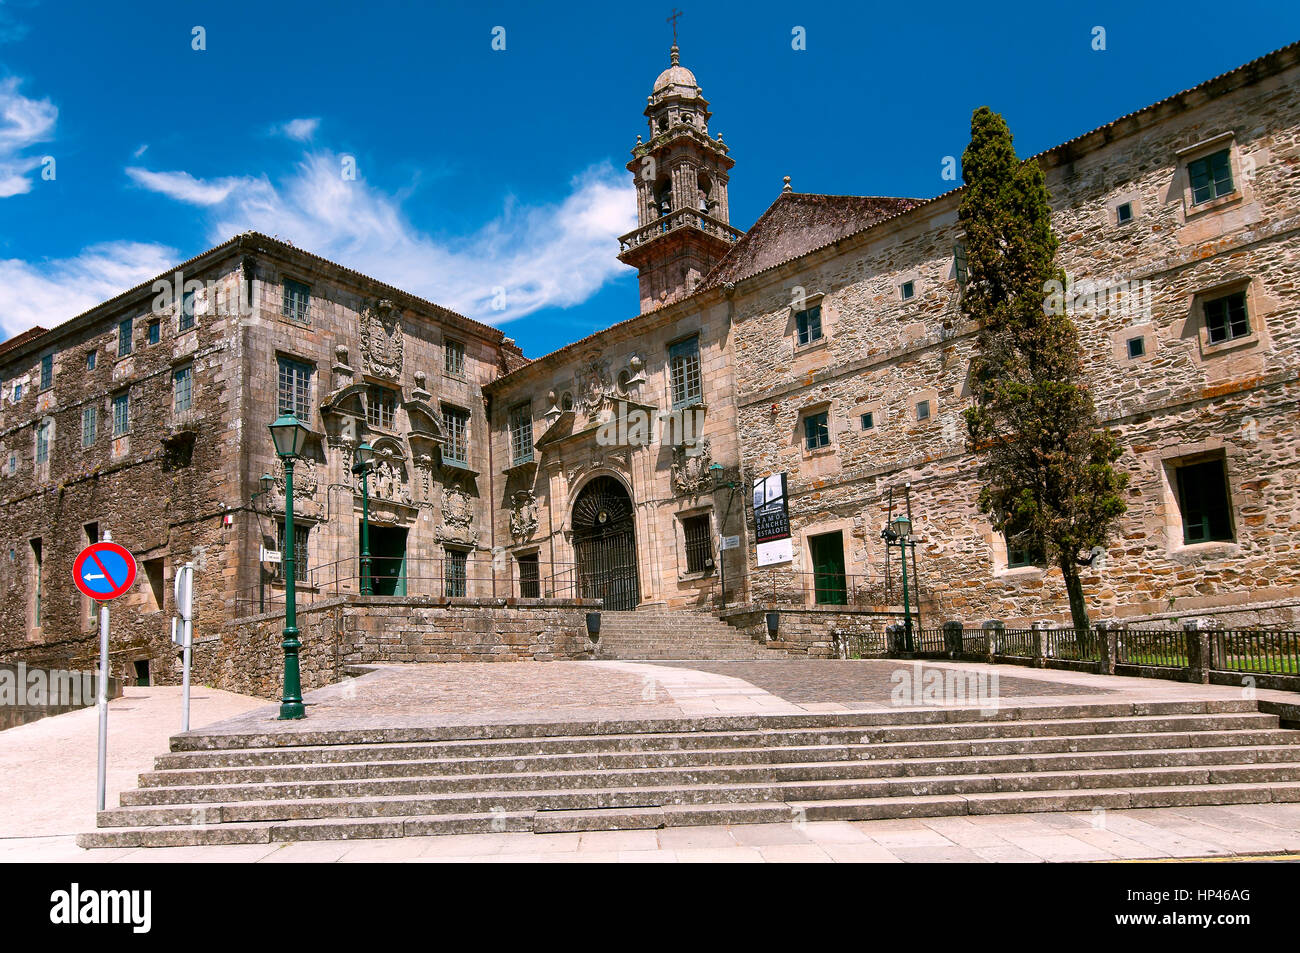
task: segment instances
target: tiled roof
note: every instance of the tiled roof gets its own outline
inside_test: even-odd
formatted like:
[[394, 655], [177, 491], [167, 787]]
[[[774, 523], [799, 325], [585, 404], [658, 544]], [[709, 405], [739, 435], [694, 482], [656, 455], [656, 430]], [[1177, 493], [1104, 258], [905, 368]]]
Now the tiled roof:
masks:
[[794, 259], [919, 205], [924, 200], [903, 198], [833, 195], [783, 192], [705, 278], [700, 290], [742, 280]]
[[37, 326], [20, 333], [9, 339], [0, 343], [0, 355], [20, 346], [46, 333], [47, 329]]

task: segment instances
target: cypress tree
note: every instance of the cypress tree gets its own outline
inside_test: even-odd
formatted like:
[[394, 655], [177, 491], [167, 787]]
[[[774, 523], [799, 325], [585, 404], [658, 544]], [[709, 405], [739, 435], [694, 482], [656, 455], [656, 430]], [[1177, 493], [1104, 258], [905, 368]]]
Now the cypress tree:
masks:
[[1076, 630], [1089, 628], [1089, 617], [1079, 573], [1106, 541], [1126, 506], [1121, 495], [1129, 477], [1113, 465], [1122, 452], [1115, 435], [1100, 428], [1090, 391], [1084, 382], [1077, 330], [1059, 296], [1066, 279], [1054, 262], [1058, 243], [1051, 226], [1049, 197], [1038, 161], [1018, 161], [1006, 121], [986, 106], [973, 113], [970, 143], [963, 156], [964, 191], [958, 217], [965, 234], [967, 277], [962, 299], [963, 314], [980, 325], [969, 381], [974, 403], [965, 413], [969, 448], [979, 456], [982, 487], [977, 504], [1012, 547], [1026, 550], [1061, 570]]

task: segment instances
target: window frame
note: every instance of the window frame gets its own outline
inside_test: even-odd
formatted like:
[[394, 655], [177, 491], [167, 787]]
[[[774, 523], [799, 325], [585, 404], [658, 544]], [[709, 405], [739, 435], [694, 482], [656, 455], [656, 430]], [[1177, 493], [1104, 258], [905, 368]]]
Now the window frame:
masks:
[[[531, 401], [523, 401], [511, 407], [508, 413], [508, 426], [512, 466], [522, 465], [533, 461], [535, 452], [534, 433], [534, 425], [531, 406]], [[526, 447], [524, 440], [526, 430]]]
[[[294, 555], [295, 585], [308, 584], [310, 535], [313, 524], [295, 518], [294, 529], [295, 557]], [[286, 581], [284, 570], [285, 519], [281, 516], [275, 519], [277, 546], [281, 554], [281, 561], [275, 564], [275, 581], [282, 584]]]
[[130, 390], [124, 390], [112, 395], [111, 399], [112, 415], [112, 436], [116, 438], [130, 434]]
[[[803, 433], [802, 440], [803, 448], [805, 453], [813, 453], [831, 446], [830, 409], [824, 407], [805, 412], [801, 417]], [[820, 424], [815, 423], [820, 420]]]
[[373, 428], [392, 431], [395, 425], [398, 394], [393, 389], [379, 384], [368, 383], [366, 392], [365, 417], [367, 425]]
[[708, 575], [715, 571], [718, 564], [713, 544], [713, 529], [711, 515], [707, 512], [684, 515], [678, 517], [682, 530], [684, 569], [686, 575]]
[[[442, 447], [442, 457], [445, 462], [464, 467], [469, 466], [472, 413], [467, 409], [451, 404], [441, 404], [443, 420], [444, 440]], [[463, 422], [463, 426], [458, 430], [456, 426], [457, 421]]]
[[82, 408], [81, 425], [82, 434], [81, 441], [82, 449], [86, 449], [94, 445], [97, 440], [98, 432], [98, 407], [91, 402]]
[[911, 300], [915, 297], [915, 279], [910, 279], [901, 283], [899, 287], [900, 296], [900, 300], [906, 301]]
[[52, 352], [42, 356], [40, 366], [39, 393], [53, 388], [54, 368], [54, 354]]
[[[1174, 496], [1184, 546], [1230, 543], [1238, 542], [1233, 512], [1231, 484], [1226, 457], [1222, 454], [1208, 456], [1199, 456], [1176, 461], [1172, 463]], [[1216, 513], [1213, 508], [1206, 506], [1207, 492], [1204, 485], [1198, 486], [1199, 498], [1195, 500], [1197, 508], [1193, 508], [1189, 499], [1188, 474], [1194, 471], [1203, 471], [1208, 467], [1216, 467], [1221, 480], [1222, 508]], [[1189, 517], [1189, 510], [1202, 518], [1199, 522], [1206, 535], [1193, 538], [1189, 532], [1193, 524]], [[1218, 527], [1212, 526], [1210, 522], [1218, 520]]]
[[51, 453], [54, 422], [51, 418], [44, 418], [36, 424], [34, 462], [38, 467], [49, 462]]
[[443, 580], [444, 596], [448, 598], [466, 598], [468, 591], [468, 550], [450, 547], [444, 547]]
[[134, 317], [129, 317], [119, 321], [117, 327], [118, 336], [117, 357], [122, 358], [129, 356], [133, 353], [133, 333]]
[[298, 325], [311, 326], [311, 301], [312, 297], [310, 284], [287, 276], [282, 276], [282, 300], [281, 317]]
[[443, 343], [444, 357], [444, 373], [448, 376], [458, 379], [465, 379], [466, 373], [466, 346], [463, 340], [452, 338], [445, 338]]
[[668, 380], [671, 409], [676, 410], [697, 405], [703, 403], [703, 380], [699, 333], [695, 332], [668, 344]]
[[182, 291], [181, 301], [177, 316], [177, 334], [183, 333], [196, 327], [196, 321], [194, 303], [196, 293], [195, 289]]
[[[1201, 311], [1208, 345], [1215, 347], [1239, 343], [1253, 336], [1255, 332], [1251, 319], [1248, 289], [1243, 287], [1203, 296], [1201, 303]], [[1212, 305], [1223, 305], [1222, 322], [1223, 337], [1216, 339], [1210, 311]], [[1234, 326], [1237, 322], [1231, 312], [1230, 301], [1239, 301], [1241, 310], [1240, 319], [1245, 323], [1245, 331], [1234, 331]]]
[[151, 346], [160, 343], [161, 339], [161, 320], [156, 318], [148, 321], [146, 327], [146, 346]]
[[[1224, 199], [1237, 194], [1239, 190], [1233, 165], [1232, 146], [1231, 143], [1187, 160], [1186, 165], [1189, 193], [1192, 207], [1199, 208], [1220, 199]], [[1215, 170], [1215, 160], [1221, 157], [1223, 161], [1223, 170], [1227, 176], [1227, 190], [1219, 191], [1221, 180]], [[1204, 173], [1208, 178], [1198, 188], [1196, 167], [1204, 164]], [[1210, 193], [1203, 198], [1197, 198], [1198, 189], [1208, 189]]]
[[[193, 364], [187, 363], [172, 368], [172, 411], [174, 415], [188, 412], [193, 409], [193, 392], [194, 386]], [[182, 375], [184, 383], [185, 397], [184, 407], [180, 406]]]
[[809, 347], [822, 342], [825, 338], [822, 316], [822, 308], [820, 303], [815, 303], [795, 312], [796, 347]]
[[[313, 364], [285, 355], [277, 355], [277, 416], [289, 413], [305, 424], [310, 424], [312, 405], [312, 386], [315, 370]], [[290, 403], [286, 407], [285, 400], [285, 377], [286, 371], [290, 374], [289, 381]], [[302, 414], [298, 413], [300, 405], [297, 372], [302, 371]]]

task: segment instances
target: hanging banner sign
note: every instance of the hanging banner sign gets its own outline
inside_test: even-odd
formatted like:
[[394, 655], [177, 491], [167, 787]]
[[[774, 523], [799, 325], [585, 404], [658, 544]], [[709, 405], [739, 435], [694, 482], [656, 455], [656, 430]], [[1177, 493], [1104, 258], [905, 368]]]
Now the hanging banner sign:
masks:
[[761, 567], [791, 561], [793, 557], [787, 496], [787, 474], [781, 473], [755, 479], [752, 486], [757, 550], [757, 565]]

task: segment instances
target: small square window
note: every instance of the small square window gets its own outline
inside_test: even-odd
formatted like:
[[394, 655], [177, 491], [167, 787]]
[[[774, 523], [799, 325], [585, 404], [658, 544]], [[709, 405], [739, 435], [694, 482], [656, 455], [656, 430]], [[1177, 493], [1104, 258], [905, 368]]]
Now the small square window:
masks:
[[147, 342], [151, 345], [159, 343], [160, 339], [160, 320], [150, 320], [147, 326]]
[[290, 279], [284, 279], [283, 287], [282, 315], [293, 321], [306, 324], [310, 324], [310, 288], [307, 284]]
[[813, 450], [829, 445], [829, 413], [824, 411], [819, 413], [809, 414], [804, 418], [805, 446], [806, 450]]
[[1006, 539], [1007, 563], [1007, 569], [1033, 567], [1041, 567], [1045, 565], [1045, 557], [1042, 547], [1018, 536], [1015, 542], [1010, 539]]
[[860, 424], [862, 431], [874, 429], [875, 424], [874, 419], [874, 412], [866, 412], [861, 414], [860, 419]]
[[447, 339], [444, 344], [445, 374], [455, 377], [463, 377], [465, 372], [465, 343], [456, 340]]
[[823, 335], [822, 329], [820, 305], [796, 313], [797, 337], [799, 345], [807, 345], [821, 339]]
[[86, 370], [94, 370], [96, 366], [97, 354], [96, 350], [91, 350], [86, 353]]
[[1194, 205], [1203, 203], [1233, 193], [1235, 189], [1232, 176], [1229, 149], [1224, 149], [1187, 164], [1192, 193], [1192, 201]]
[[1141, 336], [1128, 339], [1126, 346], [1129, 359], [1139, 358], [1145, 355], [1145, 339]]
[[916, 420], [921, 421], [928, 420], [931, 415], [931, 405], [929, 400], [923, 400], [916, 403]]
[[1116, 206], [1116, 218], [1117, 224], [1125, 224], [1131, 221], [1133, 217], [1133, 211], [1131, 202], [1126, 202]]
[[901, 296], [904, 301], [914, 297], [915, 289], [913, 281], [906, 281], [901, 286]]
[[1244, 290], [1204, 302], [1205, 320], [1210, 344], [1223, 343], [1250, 335], [1251, 329], [1247, 307], [1246, 293]]

